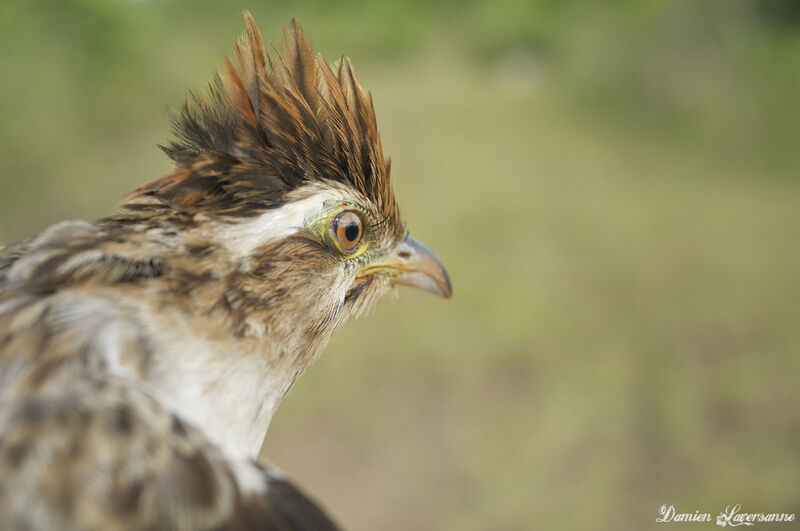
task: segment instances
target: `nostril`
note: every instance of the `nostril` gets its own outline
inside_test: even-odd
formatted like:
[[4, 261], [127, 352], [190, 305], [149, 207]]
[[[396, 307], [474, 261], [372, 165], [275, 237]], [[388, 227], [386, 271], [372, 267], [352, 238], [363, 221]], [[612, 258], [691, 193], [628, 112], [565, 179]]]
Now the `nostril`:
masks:
[[398, 257], [404, 260], [407, 260], [411, 258], [411, 253], [410, 253], [406, 251], [402, 251], [398, 253]]

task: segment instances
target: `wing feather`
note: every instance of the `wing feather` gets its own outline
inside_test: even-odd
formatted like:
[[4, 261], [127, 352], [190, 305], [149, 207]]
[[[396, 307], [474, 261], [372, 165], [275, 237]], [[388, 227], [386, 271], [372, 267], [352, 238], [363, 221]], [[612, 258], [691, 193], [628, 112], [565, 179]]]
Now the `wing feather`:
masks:
[[310, 499], [274, 469], [254, 462], [230, 459], [200, 432], [168, 410], [144, 383], [135, 378], [98, 371], [93, 364], [75, 360], [52, 367], [43, 378], [27, 372], [27, 385], [15, 387], [15, 393], [3, 393], [0, 419], [0, 528], [11, 530], [101, 529], [106, 530], [225, 530], [254, 529], [290, 531], [311, 530], [327, 531], [338, 529], [328, 516]]

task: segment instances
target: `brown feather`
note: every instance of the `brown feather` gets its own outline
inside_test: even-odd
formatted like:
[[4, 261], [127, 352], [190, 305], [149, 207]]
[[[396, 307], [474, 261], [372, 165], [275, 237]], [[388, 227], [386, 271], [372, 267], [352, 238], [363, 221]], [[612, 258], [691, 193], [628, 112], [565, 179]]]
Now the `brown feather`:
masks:
[[[224, 60], [222, 73], [213, 79], [208, 97], [191, 96], [181, 111], [172, 118], [176, 138], [161, 147], [177, 164], [177, 175], [167, 177], [173, 184], [164, 187], [164, 179], [142, 187], [126, 198], [122, 206], [133, 210], [142, 201], [152, 210], [160, 203], [174, 211], [229, 216], [251, 216], [283, 204], [292, 190], [318, 181], [344, 184], [371, 202], [399, 236], [403, 232], [379, 138], [371, 96], [360, 87], [349, 60], [343, 58], [335, 75], [321, 54], [317, 56], [299, 24], [293, 20], [285, 31], [279, 53], [268, 55], [252, 17], [245, 12], [246, 31], [234, 48], [233, 61]], [[185, 190], [214, 190], [213, 201]]]

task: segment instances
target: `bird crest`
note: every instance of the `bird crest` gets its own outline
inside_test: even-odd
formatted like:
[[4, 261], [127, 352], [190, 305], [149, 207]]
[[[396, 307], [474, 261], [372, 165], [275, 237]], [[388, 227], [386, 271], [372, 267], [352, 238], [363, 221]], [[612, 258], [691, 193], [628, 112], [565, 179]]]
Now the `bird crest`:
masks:
[[385, 220], [398, 227], [402, 225], [390, 182], [390, 163], [383, 156], [371, 94], [360, 87], [349, 60], [343, 56], [334, 72], [321, 54], [315, 54], [300, 25], [294, 19], [285, 31], [280, 47], [271, 54], [266, 53], [261, 35], [251, 15], [245, 11], [246, 30], [235, 46], [232, 59], [225, 59], [221, 71], [214, 76], [206, 95], [191, 93], [181, 110], [172, 115], [172, 128], [175, 138], [160, 146], [178, 166], [171, 174], [138, 188], [123, 201], [123, 208], [130, 210], [157, 210], [162, 207], [228, 216], [252, 216], [285, 203], [289, 193], [298, 188], [318, 182], [343, 185], [354, 190], [372, 203]]

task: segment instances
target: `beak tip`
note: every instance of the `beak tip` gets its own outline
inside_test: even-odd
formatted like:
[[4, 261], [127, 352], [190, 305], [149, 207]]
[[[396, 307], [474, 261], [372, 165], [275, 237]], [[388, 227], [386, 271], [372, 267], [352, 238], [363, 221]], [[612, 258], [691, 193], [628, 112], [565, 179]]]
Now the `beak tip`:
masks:
[[444, 266], [435, 254], [421, 242], [408, 234], [403, 241], [404, 248], [412, 257], [412, 263], [406, 265], [406, 271], [399, 283], [415, 287], [447, 299], [452, 299], [452, 285], [448, 274]]
[[447, 270], [442, 269], [443, 274], [444, 278], [444, 282], [442, 288], [441, 296], [445, 299], [448, 300], [452, 299], [453, 295], [452, 285], [449, 276], [446, 271]]

